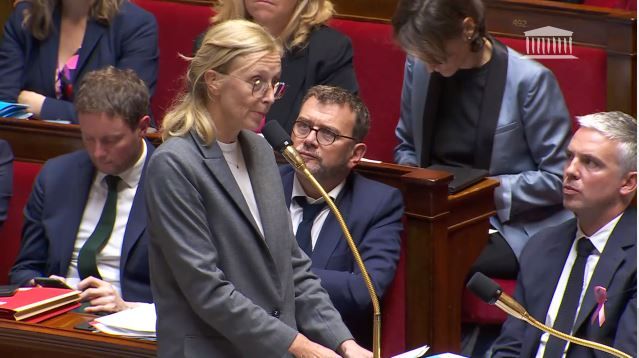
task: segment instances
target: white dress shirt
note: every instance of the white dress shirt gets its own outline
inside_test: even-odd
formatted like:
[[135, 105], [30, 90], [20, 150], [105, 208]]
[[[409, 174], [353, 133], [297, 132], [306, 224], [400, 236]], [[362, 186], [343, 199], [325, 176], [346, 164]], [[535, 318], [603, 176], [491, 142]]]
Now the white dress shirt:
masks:
[[[316, 217], [314, 221], [311, 229], [312, 249], [314, 249], [324, 223], [329, 214], [330, 210], [327, 204]], [[313, 204], [324, 202], [324, 198], [322, 197], [314, 199], [307, 196], [297, 177], [297, 173], [294, 174], [292, 193], [291, 199], [292, 199], [298, 196], [302, 196], [306, 197], [308, 203]], [[295, 200], [291, 200], [290, 210], [294, 234], [296, 234], [297, 229], [303, 218], [303, 209]], [[344, 180], [328, 193], [328, 194], [334, 201], [341, 192], [345, 185], [345, 180]]]
[[[612, 232], [623, 214], [623, 212], [601, 228], [591, 236], [587, 237], [582, 231], [578, 222], [576, 235], [570, 250], [550, 304], [546, 317], [545, 325], [552, 327], [556, 319], [561, 302], [563, 298], [571, 271], [577, 256], [577, 239], [584, 237], [590, 239], [595, 249], [588, 258], [586, 264], [585, 273], [578, 306], [581, 307], [582, 302], [586, 292], [587, 287], [601, 255]], [[549, 337], [549, 333], [544, 333], [541, 337], [539, 346], [536, 356], [538, 358], [542, 358], [545, 351], [545, 347]], [[567, 343], [562, 357], [566, 357], [566, 351], [571, 343]], [[575, 320], [579, 314], [579, 308], [575, 317]]]
[[[141, 155], [133, 166], [118, 175], [121, 179], [118, 185], [116, 216], [111, 236], [102, 251], [97, 254], [96, 261], [98, 270], [103, 280], [111, 284], [121, 296], [120, 273], [120, 260], [123, 241], [128, 219], [147, 155], [146, 141], [142, 140], [143, 148]], [[72, 287], [76, 287], [80, 280], [77, 268], [77, 262], [80, 249], [96, 228], [107, 198], [108, 188], [105, 178], [107, 174], [97, 171], [92, 184], [79, 228], [67, 274], [67, 283]]]

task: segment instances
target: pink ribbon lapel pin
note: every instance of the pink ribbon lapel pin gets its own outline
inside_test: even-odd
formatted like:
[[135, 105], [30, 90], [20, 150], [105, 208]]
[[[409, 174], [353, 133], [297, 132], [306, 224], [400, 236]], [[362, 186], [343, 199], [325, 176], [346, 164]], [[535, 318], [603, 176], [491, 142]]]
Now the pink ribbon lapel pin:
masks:
[[595, 298], [597, 302], [597, 307], [591, 318], [591, 324], [594, 324], [596, 319], [600, 328], [604, 324], [605, 320], [605, 304], [607, 300], [607, 289], [601, 286], [594, 286], [594, 292]]

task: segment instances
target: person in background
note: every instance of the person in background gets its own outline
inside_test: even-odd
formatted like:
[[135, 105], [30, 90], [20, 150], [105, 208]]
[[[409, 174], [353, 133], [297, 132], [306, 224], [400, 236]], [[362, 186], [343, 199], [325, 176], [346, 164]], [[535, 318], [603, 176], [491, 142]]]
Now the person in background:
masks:
[[399, 143], [393, 156], [398, 164], [426, 167], [434, 164], [484, 169], [501, 184], [493, 191], [497, 215], [490, 218], [493, 233], [488, 244], [471, 269], [471, 273], [479, 271], [493, 278], [515, 279], [518, 271], [518, 258], [529, 237], [543, 228], [567, 221], [573, 216], [561, 206], [561, 175], [571, 131], [571, 121], [556, 79], [548, 69], [507, 47], [486, 32], [484, 6], [481, 0], [400, 0], [392, 20], [395, 39], [407, 53], [399, 122], [395, 130]]
[[17, 102], [29, 105], [29, 110], [37, 118], [47, 120], [65, 120], [78, 124], [78, 117], [73, 105], [74, 95], [81, 80], [88, 72], [108, 66], [133, 69], [146, 84], [152, 94], [155, 88], [158, 64], [158, 44], [157, 25], [154, 16], [127, 0], [32, 0], [18, 2], [4, 27], [4, 34], [0, 47], [0, 101]]
[[[621, 112], [604, 112], [579, 117], [579, 127], [567, 148], [568, 157], [563, 176], [563, 205], [577, 217], [564, 224], [543, 230], [530, 239], [521, 256], [521, 268], [514, 297], [536, 319], [561, 332], [614, 347], [632, 356], [637, 354], [637, 212], [635, 203], [637, 183], [637, 120]], [[607, 354], [577, 345], [550, 336], [520, 320], [509, 317], [503, 327], [501, 334], [495, 343], [492, 357], [564, 357], [568, 358], [599, 357]]]
[[283, 94], [285, 84], [280, 81], [282, 49], [278, 41], [257, 24], [244, 20], [230, 20], [211, 27], [187, 69], [185, 91], [163, 120], [165, 141], [151, 158], [146, 193], [150, 233], [150, 263], [153, 293], [157, 312], [158, 356], [163, 357], [189, 356], [234, 357], [281, 357], [291, 354], [296, 357], [338, 357], [336, 352], [345, 357], [372, 357], [371, 353], [356, 344], [317, 278], [310, 270], [311, 262], [295, 241], [273, 152], [265, 140], [253, 132], [275, 100]]
[[301, 108], [302, 99], [311, 86], [322, 84], [341, 87], [353, 93], [358, 93], [358, 85], [353, 66], [353, 53], [350, 38], [326, 25], [334, 13], [333, 5], [330, 0], [275, 0], [271, 1], [251, 0], [218, 0], [215, 7], [217, 13], [212, 20], [214, 25], [229, 19], [247, 19], [262, 25], [271, 35], [281, 40], [284, 45], [285, 51], [282, 60], [282, 71], [281, 80], [287, 84], [287, 89], [281, 99], [274, 103], [267, 115], [265, 120], [277, 120], [289, 134]]
[[0, 139], [0, 230], [7, 218], [10, 199], [12, 195], [13, 187], [13, 164], [14, 156], [11, 147], [7, 141]]
[[[301, 155], [310, 171], [334, 201], [344, 218], [369, 274], [375, 290], [380, 300], [393, 280], [400, 254], [400, 237], [402, 229], [403, 203], [400, 191], [384, 184], [366, 178], [354, 172], [354, 168], [365, 154], [366, 146], [363, 141], [370, 127], [370, 115], [364, 103], [356, 96], [341, 88], [319, 85], [311, 88], [305, 97], [298, 118], [294, 123], [291, 136], [294, 147]], [[285, 198], [290, 211], [297, 242], [312, 261], [311, 270], [317, 275], [356, 341], [368, 348], [372, 348], [372, 303], [363, 278], [336, 219], [317, 190], [304, 175], [296, 173], [292, 165], [281, 166]]]
[[115, 312], [136, 306], [137, 302], [152, 302], [149, 276], [145, 205], [143, 200], [145, 171], [148, 160], [153, 152], [153, 145], [144, 138], [150, 119], [148, 115], [149, 97], [147, 86], [133, 71], [109, 67], [86, 74], [76, 94], [75, 99], [84, 149], [48, 160], [39, 173], [25, 208], [21, 247], [16, 262], [10, 272], [10, 283], [22, 285], [33, 285], [35, 277], [47, 276], [64, 281], [71, 287], [81, 291], [81, 300], [87, 303], [86, 312]]

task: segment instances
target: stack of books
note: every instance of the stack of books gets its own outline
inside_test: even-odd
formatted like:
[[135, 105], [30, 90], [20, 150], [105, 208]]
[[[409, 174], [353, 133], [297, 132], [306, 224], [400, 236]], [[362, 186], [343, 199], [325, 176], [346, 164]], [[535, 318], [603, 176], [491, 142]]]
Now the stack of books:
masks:
[[80, 293], [81, 292], [69, 289], [37, 287], [30, 287], [26, 288], [19, 288], [13, 296], [4, 297], [0, 297], [0, 318], [5, 319], [35, 323], [40, 322], [44, 320], [58, 315], [79, 307]]
[[10, 118], [25, 119], [30, 118], [33, 114], [28, 111], [28, 105], [16, 103], [12, 103], [0, 101], [0, 117], [6, 118]]

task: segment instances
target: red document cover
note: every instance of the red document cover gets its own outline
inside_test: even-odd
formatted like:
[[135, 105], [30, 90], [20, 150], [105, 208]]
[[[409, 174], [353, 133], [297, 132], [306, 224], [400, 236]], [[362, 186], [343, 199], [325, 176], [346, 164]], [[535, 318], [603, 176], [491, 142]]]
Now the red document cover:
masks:
[[33, 322], [39, 322], [43, 320], [68, 311], [79, 306], [79, 291], [68, 289], [36, 287], [18, 289], [14, 296], [6, 297], [0, 297], [0, 318], [20, 321]]

